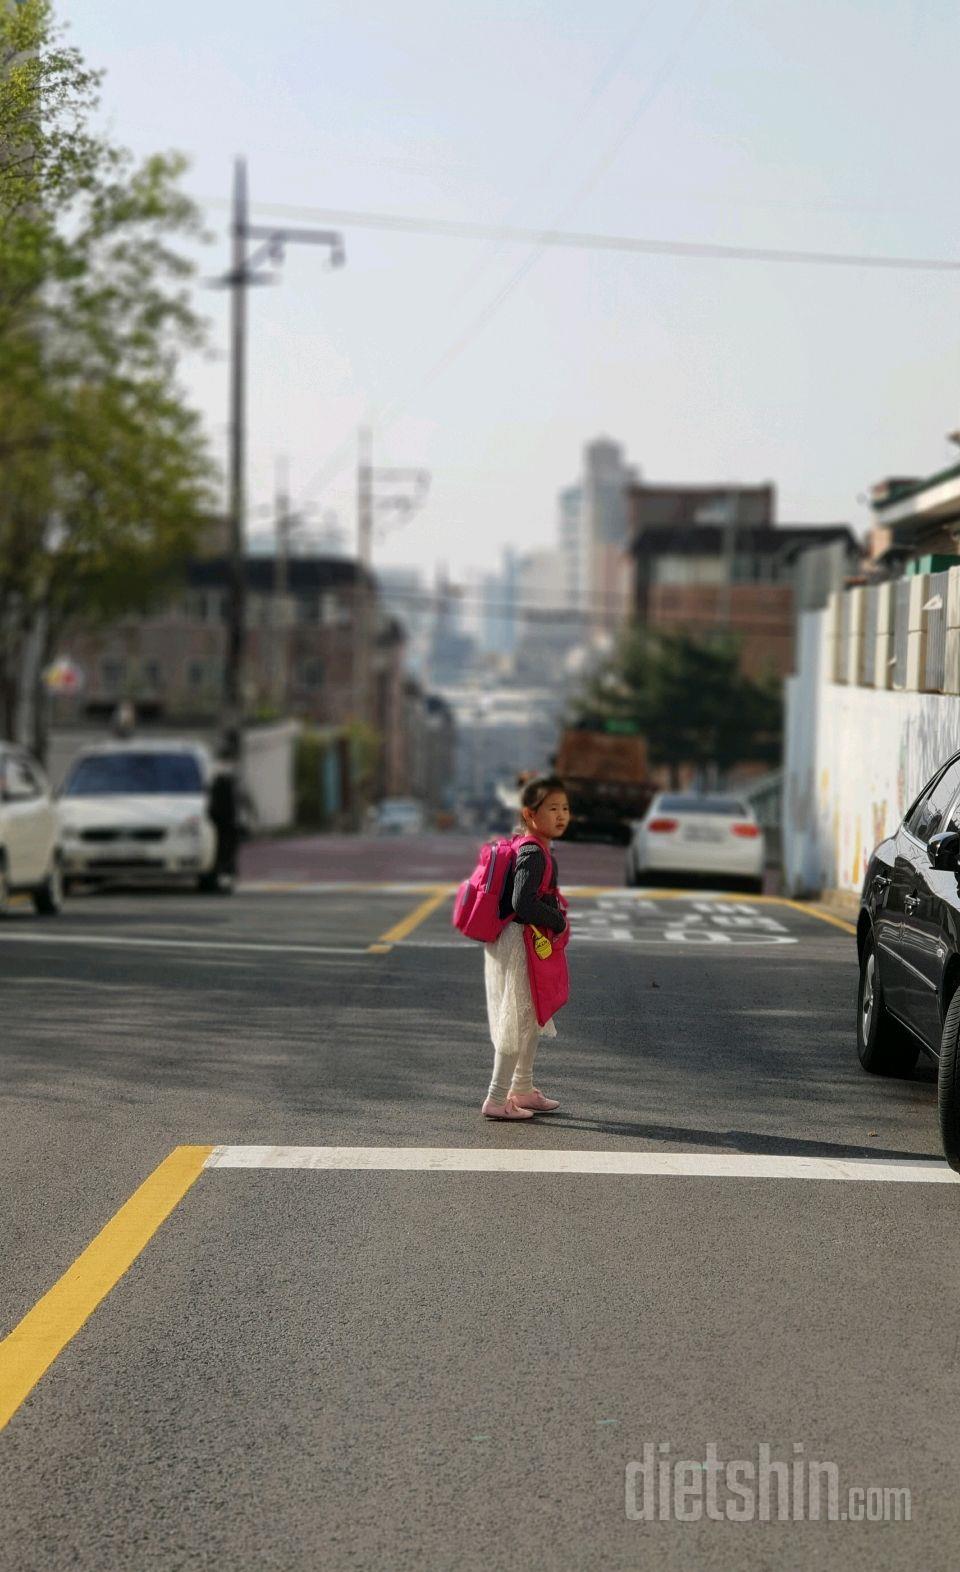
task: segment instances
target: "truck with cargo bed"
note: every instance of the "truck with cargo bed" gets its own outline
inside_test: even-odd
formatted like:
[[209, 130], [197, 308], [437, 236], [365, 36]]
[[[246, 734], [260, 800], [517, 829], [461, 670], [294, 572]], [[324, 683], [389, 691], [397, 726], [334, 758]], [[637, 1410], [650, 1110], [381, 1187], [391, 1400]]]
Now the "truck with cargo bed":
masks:
[[555, 770], [564, 780], [570, 799], [571, 819], [566, 838], [629, 843], [631, 822], [643, 817], [656, 789], [650, 775], [647, 745], [644, 738], [634, 733], [581, 726], [564, 729], [555, 759]]

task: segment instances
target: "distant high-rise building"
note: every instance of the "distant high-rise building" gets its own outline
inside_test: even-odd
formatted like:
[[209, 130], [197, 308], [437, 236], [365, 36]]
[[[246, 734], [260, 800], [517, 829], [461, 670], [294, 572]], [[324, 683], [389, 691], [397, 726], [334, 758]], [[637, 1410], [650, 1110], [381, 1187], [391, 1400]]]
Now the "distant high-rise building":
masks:
[[475, 662], [477, 642], [463, 631], [462, 598], [460, 590], [450, 583], [445, 568], [441, 567], [438, 572], [436, 589], [433, 599], [432, 624], [429, 643], [428, 668], [431, 681], [441, 687], [459, 683], [465, 679]]
[[484, 653], [510, 659], [515, 651], [517, 639], [518, 559], [514, 549], [508, 548], [504, 551], [500, 573], [484, 575], [480, 583], [479, 628], [480, 646]]
[[630, 536], [631, 520], [628, 491], [638, 480], [637, 470], [625, 462], [621, 445], [602, 437], [585, 446], [581, 481], [559, 493], [558, 531], [565, 605], [586, 613], [597, 628], [618, 624], [629, 607], [631, 583], [626, 554]]
[[558, 527], [560, 554], [562, 567], [564, 605], [572, 609], [579, 608], [583, 595], [586, 552], [584, 522], [583, 488], [579, 483], [561, 490], [558, 500]]
[[382, 603], [386, 611], [402, 625], [407, 635], [407, 666], [420, 677], [426, 671], [434, 618], [434, 601], [422, 576], [416, 569], [396, 566], [377, 568], [376, 577]]

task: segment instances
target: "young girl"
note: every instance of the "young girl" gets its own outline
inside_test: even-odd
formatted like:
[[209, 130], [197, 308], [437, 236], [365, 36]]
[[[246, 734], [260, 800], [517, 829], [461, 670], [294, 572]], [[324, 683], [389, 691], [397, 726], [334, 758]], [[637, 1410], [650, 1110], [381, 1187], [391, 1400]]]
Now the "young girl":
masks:
[[[521, 793], [522, 832], [536, 839], [520, 847], [512, 877], [507, 877], [500, 908], [502, 919], [513, 913], [513, 919], [495, 942], [485, 945], [485, 985], [490, 1032], [495, 1051], [493, 1076], [481, 1113], [491, 1119], [528, 1119], [538, 1112], [553, 1112], [560, 1104], [533, 1086], [533, 1065], [540, 1034], [556, 1037], [553, 1020], [541, 1029], [538, 1025], [529, 982], [523, 924], [534, 924], [539, 929], [561, 934], [567, 925], [557, 897], [557, 867], [550, 843], [563, 835], [569, 823], [570, 811], [564, 784], [557, 776], [539, 776], [527, 782]], [[550, 859], [549, 893], [539, 894]]]

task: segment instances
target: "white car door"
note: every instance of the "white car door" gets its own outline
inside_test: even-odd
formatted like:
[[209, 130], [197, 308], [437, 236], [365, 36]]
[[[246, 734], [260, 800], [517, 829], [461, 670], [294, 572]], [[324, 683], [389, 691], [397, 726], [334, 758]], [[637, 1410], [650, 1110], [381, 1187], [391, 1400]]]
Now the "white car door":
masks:
[[25, 756], [13, 752], [6, 754], [3, 764], [3, 817], [9, 881], [14, 886], [34, 885], [41, 882], [49, 866], [51, 850], [51, 823], [53, 811], [43, 780]]
[[60, 840], [59, 810], [45, 772], [32, 756], [22, 756], [22, 765], [32, 777], [40, 793], [36, 814], [38, 841], [39, 869], [38, 880], [42, 881], [51, 870]]

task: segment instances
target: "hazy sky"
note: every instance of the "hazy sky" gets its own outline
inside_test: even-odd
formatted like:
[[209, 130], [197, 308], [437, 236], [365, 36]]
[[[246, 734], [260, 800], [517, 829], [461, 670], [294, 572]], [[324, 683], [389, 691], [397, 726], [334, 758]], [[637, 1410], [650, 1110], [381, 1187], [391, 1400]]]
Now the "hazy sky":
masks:
[[[107, 74], [103, 107], [116, 135], [139, 153], [175, 146], [193, 159], [188, 188], [203, 200], [227, 198], [234, 154], [247, 154], [253, 201], [733, 244], [960, 258], [958, 192], [960, 9], [954, 0], [406, 0], [167, 1], [163, 6], [80, 0], [70, 19], [70, 37]], [[354, 526], [353, 431], [371, 416], [378, 462], [429, 466], [434, 479], [428, 507], [377, 550], [380, 562], [491, 566], [504, 543], [541, 545], [553, 538], [556, 490], [576, 476], [583, 441], [603, 432], [619, 439], [649, 479], [776, 481], [782, 522], [867, 521], [858, 496], [884, 473], [930, 472], [951, 458], [943, 434], [960, 423], [960, 276], [577, 252], [345, 229], [348, 267], [331, 273], [311, 248], [290, 248], [280, 286], [251, 293], [250, 505], [270, 501], [276, 455], [289, 456], [294, 491]], [[226, 300], [204, 290], [219, 357], [184, 369], [220, 456], [226, 442]], [[206, 275], [220, 271], [228, 259], [223, 206], [208, 210], [217, 239], [202, 258]], [[496, 309], [488, 310], [524, 264], [528, 269]]]

